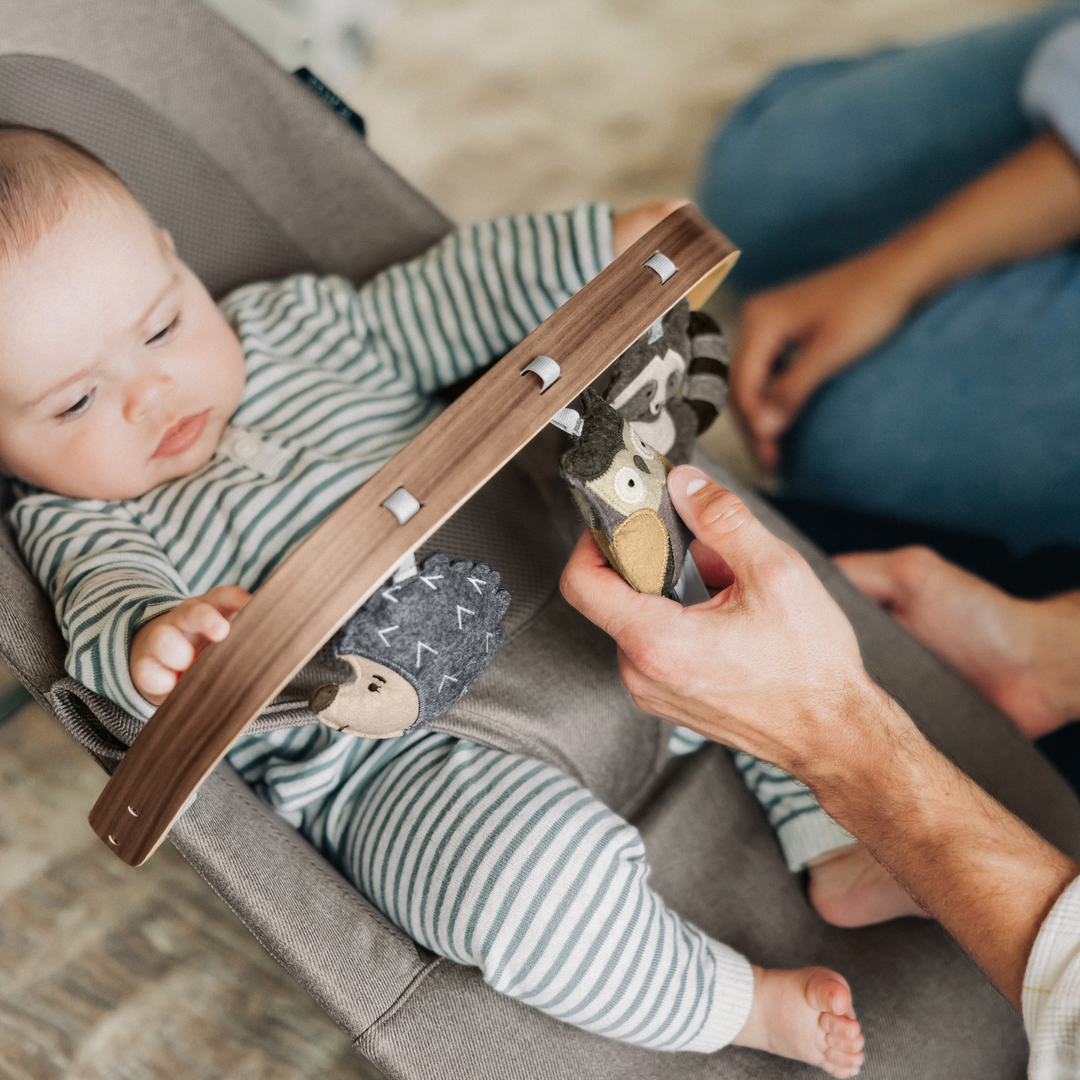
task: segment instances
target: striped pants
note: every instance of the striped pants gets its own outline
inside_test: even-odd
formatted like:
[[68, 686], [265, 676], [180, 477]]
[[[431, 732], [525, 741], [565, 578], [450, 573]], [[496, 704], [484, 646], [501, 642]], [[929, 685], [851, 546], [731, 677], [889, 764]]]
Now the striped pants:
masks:
[[[361, 740], [315, 725], [240, 740], [229, 759], [259, 794], [297, 827], [387, 917], [419, 943], [443, 957], [478, 968], [492, 988], [592, 1032], [655, 1049], [709, 1052], [728, 1044], [745, 1023], [754, 991], [748, 960], [671, 912], [648, 884], [649, 870], [640, 833], [568, 776], [543, 762], [427, 731], [388, 741]], [[851, 841], [791, 778], [748, 757], [741, 771], [780, 829], [805, 847], [809, 822], [825, 823], [817, 840], [820, 851]], [[681, 730], [672, 739], [673, 753], [691, 753], [704, 740]]]

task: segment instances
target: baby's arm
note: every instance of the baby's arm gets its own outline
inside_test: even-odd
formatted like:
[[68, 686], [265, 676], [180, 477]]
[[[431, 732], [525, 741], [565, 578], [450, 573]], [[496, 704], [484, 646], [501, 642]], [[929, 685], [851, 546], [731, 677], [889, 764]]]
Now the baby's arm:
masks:
[[231, 618], [248, 602], [251, 594], [238, 586], [225, 585], [211, 589], [208, 593], [181, 601], [176, 607], [144, 624], [136, 633], [132, 641], [128, 665], [133, 683], [141, 695], [155, 705], [160, 704], [175, 686], [179, 678], [191, 665], [207, 644], [223, 640], [229, 632]]
[[565, 213], [517, 215], [457, 229], [419, 258], [383, 271], [358, 291], [357, 299], [363, 327], [374, 336], [378, 352], [391, 364], [414, 373], [421, 392], [427, 394], [467, 376], [516, 345], [620, 253], [682, 202], [655, 202], [614, 216], [604, 204], [582, 204]]
[[117, 504], [73, 499], [39, 492], [20, 499], [8, 517], [24, 559], [54, 605], [57, 620], [68, 647], [65, 668], [72, 677], [133, 715], [148, 719], [154, 708], [135, 686], [129, 670], [129, 648], [139, 630], [188, 600], [189, 589], [158, 543]]

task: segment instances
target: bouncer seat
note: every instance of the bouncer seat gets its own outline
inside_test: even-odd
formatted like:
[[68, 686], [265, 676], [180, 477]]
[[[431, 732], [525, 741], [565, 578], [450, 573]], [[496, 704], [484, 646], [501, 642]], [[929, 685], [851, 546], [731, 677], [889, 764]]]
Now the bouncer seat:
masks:
[[[499, 570], [514, 599], [506, 620], [507, 643], [474, 690], [435, 726], [461, 738], [538, 757], [569, 773], [642, 830], [658, 889], [672, 908], [761, 965], [781, 967], [826, 964], [849, 977], [867, 1041], [866, 1077], [1013, 1080], [1025, 1074], [1026, 1044], [1020, 1019], [937, 925], [909, 918], [856, 931], [828, 927], [810, 909], [800, 877], [788, 873], [767, 820], [720, 746], [675, 760], [667, 756], [669, 725], [636, 709], [617, 676], [614, 644], [561, 600], [557, 580], [580, 527], [555, 471], [560, 436], [552, 429], [538, 437], [473, 498], [424, 547], [484, 559]], [[92, 150], [123, 177], [216, 297], [240, 284], [305, 270], [342, 274], [358, 282], [431, 246], [450, 223], [371, 152], [362, 138], [307, 87], [280, 69], [195, 0], [0, 0], [0, 121], [56, 129]], [[172, 829], [169, 840], [370, 1059], [390, 1078], [497, 1080], [813, 1077], [815, 1068], [731, 1047], [711, 1055], [657, 1053], [587, 1034], [493, 992], [476, 972], [423, 950], [391, 924], [221, 762]], [[741, 494], [768, 526], [802, 552], [851, 618], [868, 668], [941, 748], [1002, 802], [1065, 852], [1080, 858], [1080, 806], [1065, 784], [1000, 715], [847, 583], [827, 559], [700, 448], [695, 462]], [[138, 732], [140, 722], [68, 677], [55, 617], [5, 531], [0, 536], [0, 657], [46, 710], [111, 773]], [[312, 722], [303, 693], [287, 687], [251, 726], [253, 731]]]

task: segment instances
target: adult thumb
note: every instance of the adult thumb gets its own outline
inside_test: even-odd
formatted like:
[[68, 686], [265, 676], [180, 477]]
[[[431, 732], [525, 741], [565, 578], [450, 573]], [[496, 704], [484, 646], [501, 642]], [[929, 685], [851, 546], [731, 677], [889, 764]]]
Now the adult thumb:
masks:
[[700, 470], [691, 466], [679, 466], [668, 475], [667, 484], [676, 511], [699, 540], [727, 563], [737, 580], [753, 576], [755, 568], [774, 558], [786, 547], [759, 522], [742, 500], [731, 491], [712, 480]]

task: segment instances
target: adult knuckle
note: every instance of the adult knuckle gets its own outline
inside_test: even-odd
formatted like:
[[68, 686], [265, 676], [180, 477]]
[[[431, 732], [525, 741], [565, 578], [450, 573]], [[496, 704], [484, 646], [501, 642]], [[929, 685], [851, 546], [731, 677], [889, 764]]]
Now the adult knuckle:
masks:
[[704, 525], [727, 532], [734, 532], [751, 523], [754, 519], [748, 507], [739, 497], [729, 490], [714, 483], [697, 510], [698, 520]]

